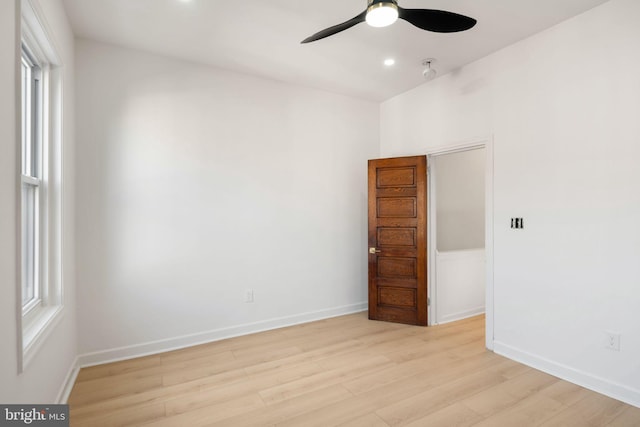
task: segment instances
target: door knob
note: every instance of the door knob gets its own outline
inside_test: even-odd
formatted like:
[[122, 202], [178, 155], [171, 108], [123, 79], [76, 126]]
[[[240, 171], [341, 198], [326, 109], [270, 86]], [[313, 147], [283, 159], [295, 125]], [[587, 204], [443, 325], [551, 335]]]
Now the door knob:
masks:
[[369, 253], [372, 254], [376, 254], [381, 252], [381, 250], [377, 249], [374, 247], [370, 247], [369, 249]]

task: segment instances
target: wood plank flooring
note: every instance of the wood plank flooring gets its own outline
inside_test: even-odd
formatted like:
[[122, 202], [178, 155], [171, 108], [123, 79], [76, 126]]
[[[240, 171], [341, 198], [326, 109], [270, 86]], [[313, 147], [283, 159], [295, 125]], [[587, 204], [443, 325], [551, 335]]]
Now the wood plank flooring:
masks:
[[404, 426], [452, 427], [457, 426], [524, 427], [528, 426], [623, 427], [640, 426], [640, 410], [486, 351], [484, 347], [484, 317], [477, 317], [440, 326], [425, 328], [368, 320], [364, 312], [121, 362], [81, 369], [69, 400], [72, 426], [106, 427], [111, 426], [301, 426], [308, 427], [347, 426], [351, 427]]

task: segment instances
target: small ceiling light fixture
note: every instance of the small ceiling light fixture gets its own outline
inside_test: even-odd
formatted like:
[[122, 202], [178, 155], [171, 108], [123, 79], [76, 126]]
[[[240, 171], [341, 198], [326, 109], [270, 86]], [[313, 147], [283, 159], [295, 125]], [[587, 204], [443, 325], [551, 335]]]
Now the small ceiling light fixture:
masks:
[[373, 27], [385, 27], [390, 25], [397, 21], [399, 14], [397, 3], [397, 0], [368, 0], [368, 6], [366, 14], [366, 20], [367, 24]]
[[428, 58], [424, 60], [423, 60], [422, 64], [425, 68], [423, 71], [423, 75], [425, 79], [430, 80], [434, 78], [436, 76], [437, 72], [433, 67], [432, 69], [432, 63], [436, 62], [436, 59], [432, 58]]
[[384, 65], [388, 67], [395, 65], [395, 59], [391, 58], [389, 58], [384, 60]]

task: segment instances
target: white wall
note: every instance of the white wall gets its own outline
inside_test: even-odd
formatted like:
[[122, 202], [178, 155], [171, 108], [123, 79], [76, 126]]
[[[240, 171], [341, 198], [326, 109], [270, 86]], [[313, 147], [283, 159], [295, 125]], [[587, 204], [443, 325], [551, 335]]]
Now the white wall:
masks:
[[[80, 351], [83, 363], [93, 363], [261, 329], [366, 308], [367, 278], [366, 247], [366, 160], [379, 156], [379, 105], [89, 41], [77, 41], [78, 127], [78, 259]], [[255, 303], [244, 303], [244, 290], [255, 289]]]
[[442, 252], [436, 252], [436, 281], [435, 286], [436, 324], [440, 324], [454, 321], [481, 314], [485, 312], [485, 249], [471, 249]]
[[435, 176], [435, 194], [431, 196], [436, 200], [436, 229], [437, 250], [443, 252], [448, 251], [485, 248], [485, 170], [486, 156], [485, 149], [474, 149], [431, 157], [430, 173], [433, 180]]
[[[493, 135], [494, 175], [494, 342], [496, 351], [640, 406], [640, 279], [640, 227], [637, 220], [640, 216], [640, 130], [639, 27], [640, 3], [635, 0], [613, 0], [597, 8], [384, 103], [381, 108], [382, 156], [424, 153], [428, 148]], [[620, 353], [603, 348], [603, 329], [622, 333]], [[525, 230], [510, 230], [509, 217], [524, 216]]]
[[62, 395], [64, 386], [74, 365], [77, 352], [76, 344], [74, 234], [74, 190], [73, 186], [74, 172], [74, 84], [73, 80], [74, 60], [74, 40], [61, 2], [57, 0], [33, 1], [42, 18], [54, 45], [64, 64], [63, 79], [65, 94], [64, 102], [63, 143], [64, 147], [63, 170], [65, 185], [63, 203], [63, 256], [64, 316], [22, 374], [17, 375], [17, 338], [16, 309], [19, 258], [17, 254], [17, 230], [19, 223], [17, 216], [18, 166], [19, 155], [17, 98], [18, 76], [17, 61], [20, 43], [19, 1], [0, 1], [0, 199], [2, 207], [0, 211], [0, 341], [0, 403], [55, 403]]

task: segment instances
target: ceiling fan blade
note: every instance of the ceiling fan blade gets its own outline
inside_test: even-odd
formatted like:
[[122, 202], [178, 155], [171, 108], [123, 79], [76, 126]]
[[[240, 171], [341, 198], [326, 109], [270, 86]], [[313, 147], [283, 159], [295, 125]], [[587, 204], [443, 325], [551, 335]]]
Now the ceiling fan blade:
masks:
[[445, 33], [464, 31], [473, 27], [477, 22], [475, 19], [462, 15], [446, 11], [426, 9], [404, 9], [398, 6], [399, 14], [399, 18], [404, 20], [421, 29], [434, 32]]
[[350, 28], [366, 20], [366, 10], [357, 16], [347, 21], [325, 29], [305, 39], [300, 43], [307, 43], [319, 40], [338, 33]]

